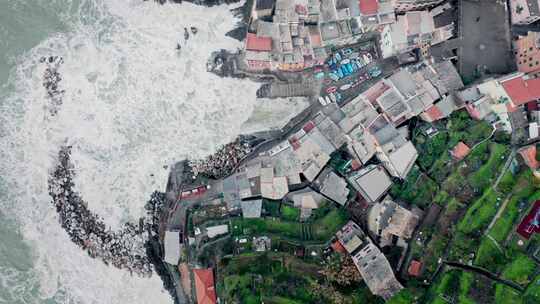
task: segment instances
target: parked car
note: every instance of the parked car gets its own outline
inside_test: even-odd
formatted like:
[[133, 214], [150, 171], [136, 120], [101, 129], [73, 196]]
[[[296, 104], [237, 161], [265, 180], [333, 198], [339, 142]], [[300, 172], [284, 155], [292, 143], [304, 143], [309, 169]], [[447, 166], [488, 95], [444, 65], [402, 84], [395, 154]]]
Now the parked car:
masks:
[[316, 79], [320, 79], [324, 78], [325, 74], [325, 73], [321, 71], [321, 72], [316, 73], [314, 76]]
[[[340, 78], [337, 74], [336, 72], [330, 72], [328, 75], [330, 79], [334, 81], [338, 81]], [[325, 84], [330, 84], [331, 82], [331, 81], [327, 83]]]
[[339, 80], [340, 79], [344, 77], [345, 77], [345, 76], [342, 69], [341, 68], [337, 68], [335, 71], [335, 73]]
[[329, 96], [332, 102], [336, 102], [337, 100], [337, 99], [334, 93], [331, 93], [327, 96]]
[[326, 97], [325, 95], [325, 103], [326, 101], [325, 105], [327, 105], [331, 103], [333, 101], [329, 98], [328, 94]]
[[339, 52], [336, 52], [334, 55], [336, 61], [341, 61], [342, 59], [342, 57]]
[[326, 101], [323, 97], [319, 96], [318, 99], [319, 103], [324, 106], [326, 105]]
[[353, 52], [351, 48], [347, 48], [342, 50], [343, 55], [349, 55]]
[[373, 66], [375, 67], [370, 68], [368, 72], [369, 73], [371, 77], [377, 77], [381, 75], [382, 73], [381, 69], [377, 66]]
[[329, 87], [326, 89], [327, 94], [328, 92], [329, 94], [337, 91], [337, 87], [333, 86]]
[[341, 91], [345, 91], [351, 88], [352, 86], [352, 84], [350, 83], [348, 83], [343, 85], [338, 89]]
[[334, 94], [336, 98], [336, 102], [339, 103], [342, 99], [342, 95], [338, 92], [334, 93]]
[[350, 60], [348, 59], [344, 59], [339, 63], [342, 65], [344, 65], [350, 63]]

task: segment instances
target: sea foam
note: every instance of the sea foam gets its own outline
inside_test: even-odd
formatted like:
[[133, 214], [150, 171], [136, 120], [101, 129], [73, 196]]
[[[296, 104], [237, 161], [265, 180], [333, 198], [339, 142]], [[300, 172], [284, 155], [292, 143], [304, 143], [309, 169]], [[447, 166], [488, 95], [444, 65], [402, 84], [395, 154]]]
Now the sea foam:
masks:
[[[9, 199], [3, 204], [20, 224], [22, 233], [33, 249], [42, 298], [53, 298], [60, 303], [170, 303], [170, 297], [162, 288], [158, 277], [140, 278], [92, 259], [71, 242], [60, 226], [47, 192], [47, 179], [61, 145], [72, 145], [72, 158], [76, 171], [75, 185], [90, 209], [102, 216], [106, 224], [116, 229], [123, 223], [143, 215], [143, 205], [153, 190], [164, 190], [169, 166], [177, 160], [187, 157], [204, 157], [245, 129], [244, 124], [256, 106], [256, 91], [259, 85], [248, 80], [223, 79], [206, 72], [206, 62], [212, 51], [222, 48], [232, 50], [241, 47], [241, 43], [225, 36], [237, 21], [225, 5], [207, 8], [186, 3], [158, 5], [138, 0], [83, 0], [71, 20], [72, 31], [53, 35], [19, 58], [16, 70], [9, 79], [15, 90], [0, 105], [2, 127], [0, 141], [2, 164], [0, 168]], [[38, 59], [51, 55], [63, 57], [63, 63], [57, 70], [61, 74], [62, 104], [55, 116], [47, 115], [48, 98], [42, 83], [46, 66]], [[273, 127], [282, 123], [283, 117], [259, 112], [260, 119], [266, 119], [263, 126], [250, 124], [247, 129]], [[198, 33], [184, 41], [184, 27], [198, 27]], [[261, 112], [267, 112], [286, 105], [286, 100], [269, 106], [268, 101]], [[179, 42], [183, 48], [175, 50]], [[295, 103], [295, 112], [301, 108]]]

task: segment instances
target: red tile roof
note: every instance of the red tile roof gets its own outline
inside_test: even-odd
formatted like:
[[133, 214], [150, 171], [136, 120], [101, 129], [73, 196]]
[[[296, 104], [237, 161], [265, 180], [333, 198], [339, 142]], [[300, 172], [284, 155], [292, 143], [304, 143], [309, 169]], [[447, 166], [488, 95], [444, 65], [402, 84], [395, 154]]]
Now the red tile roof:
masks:
[[522, 76], [518, 76], [508, 80], [502, 81], [501, 83], [506, 92], [512, 101], [514, 105], [518, 106], [526, 103], [540, 98], [540, 78], [533, 79], [529, 79], [525, 80]]
[[334, 251], [340, 253], [344, 253], [348, 252], [346, 250], [341, 243], [342, 242], [336, 241], [332, 243], [331, 246]]
[[215, 304], [217, 300], [214, 284], [214, 279], [213, 272], [211, 268], [207, 269], [193, 269], [195, 280], [196, 291], [197, 299], [197, 304]]
[[467, 145], [462, 142], [460, 142], [452, 149], [451, 154], [452, 156], [458, 160], [460, 160], [467, 156], [470, 151], [470, 149]]
[[255, 34], [251, 33], [247, 33], [246, 46], [246, 50], [259, 51], [271, 51], [272, 49], [272, 39], [268, 37], [259, 37]]
[[535, 144], [530, 146], [526, 147], [520, 149], [519, 152], [520, 154], [523, 158], [525, 162], [528, 167], [534, 170], [539, 168], [540, 166], [540, 162], [536, 159], [536, 155], [537, 151]]
[[378, 11], [378, 0], [359, 0], [359, 6], [360, 12], [364, 15], [372, 15], [377, 13]]
[[443, 118], [444, 115], [436, 105], [433, 105], [425, 111], [426, 115], [432, 120], [430, 121], [435, 121]]
[[540, 201], [536, 201], [532, 209], [531, 210], [518, 226], [517, 231], [520, 235], [526, 239], [530, 238], [532, 234], [536, 233], [540, 233]]
[[418, 261], [414, 260], [409, 264], [408, 270], [408, 274], [411, 276], [417, 277], [420, 275], [421, 271], [422, 263]]

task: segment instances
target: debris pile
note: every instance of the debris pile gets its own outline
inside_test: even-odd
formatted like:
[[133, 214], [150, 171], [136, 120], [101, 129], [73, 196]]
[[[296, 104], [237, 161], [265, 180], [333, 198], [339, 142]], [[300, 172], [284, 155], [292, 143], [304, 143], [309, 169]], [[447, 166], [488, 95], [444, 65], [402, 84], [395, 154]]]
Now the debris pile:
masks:
[[78, 193], [73, 190], [74, 185], [73, 180], [73, 166], [70, 161], [70, 147], [63, 147], [59, 153], [59, 163], [49, 179], [49, 193], [58, 214], [60, 223], [73, 242], [88, 252], [91, 257], [101, 259], [105, 264], [128, 270], [132, 273], [142, 276], [152, 276], [152, 265], [147, 256], [145, 244], [147, 240], [147, 235], [143, 230], [144, 223], [137, 225], [126, 223], [118, 232], [106, 227], [102, 218], [90, 211]]
[[191, 161], [190, 165], [191, 165], [194, 175], [202, 174], [207, 177], [219, 179], [229, 175], [236, 167], [240, 161], [252, 151], [252, 146], [246, 141], [241, 138], [237, 138], [236, 140], [223, 146], [214, 154], [207, 157], [206, 159], [202, 160]]
[[58, 112], [62, 104], [62, 98], [66, 90], [59, 89], [59, 84], [62, 79], [60, 74], [58, 71], [59, 67], [64, 63], [62, 57], [54, 56], [50, 56], [48, 57], [41, 57], [40, 62], [47, 65], [43, 76], [43, 80], [42, 84], [45, 89], [50, 101], [47, 107], [51, 116], [55, 116]]

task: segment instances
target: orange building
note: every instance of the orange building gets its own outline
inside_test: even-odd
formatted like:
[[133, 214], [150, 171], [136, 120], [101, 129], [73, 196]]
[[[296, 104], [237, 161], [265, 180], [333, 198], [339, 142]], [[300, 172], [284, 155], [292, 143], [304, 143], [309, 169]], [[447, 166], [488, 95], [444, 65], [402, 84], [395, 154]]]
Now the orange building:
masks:
[[540, 34], [535, 32], [529, 32], [527, 36], [521, 36], [513, 42], [514, 54], [516, 59], [516, 63], [519, 71], [525, 73], [535, 73], [540, 71]]

